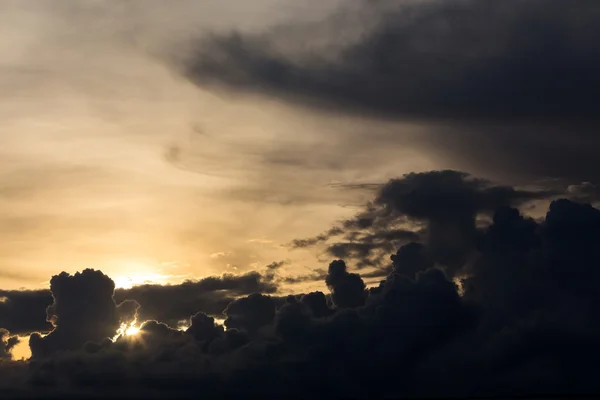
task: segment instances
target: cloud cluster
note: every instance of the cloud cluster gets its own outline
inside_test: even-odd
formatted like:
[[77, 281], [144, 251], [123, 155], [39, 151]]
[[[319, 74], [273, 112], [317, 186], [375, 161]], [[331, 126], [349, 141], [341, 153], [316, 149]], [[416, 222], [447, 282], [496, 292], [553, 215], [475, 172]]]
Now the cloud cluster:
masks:
[[[187, 321], [191, 315], [200, 310], [214, 317], [221, 317], [223, 311], [235, 298], [257, 292], [268, 294], [274, 294], [278, 288], [274, 273], [283, 264], [283, 262], [268, 264], [264, 275], [254, 272], [238, 275], [226, 274], [222, 276], [212, 276], [195, 281], [189, 280], [179, 284], [168, 285], [146, 284], [126, 289], [115, 289], [114, 300], [119, 306], [117, 311], [121, 319], [130, 320], [137, 316], [141, 320], [158, 320], [176, 327], [180, 321]], [[0, 302], [0, 327], [4, 327], [15, 334], [28, 334], [34, 332], [50, 332], [53, 328], [51, 317], [47, 315], [46, 309], [54, 304], [51, 290], [15, 291], [0, 291], [0, 296], [5, 300]], [[303, 281], [312, 277], [298, 277], [298, 281]]]
[[[444, 397], [589, 394], [598, 392], [597, 373], [600, 296], [595, 288], [600, 278], [600, 211], [589, 204], [566, 199], [553, 199], [544, 218], [532, 219], [510, 204], [532, 198], [532, 194], [507, 187], [497, 188], [478, 180], [466, 180], [464, 175], [447, 172], [408, 176], [385, 185], [372, 202], [382, 206], [382, 215], [403, 214], [408, 221], [439, 219], [461, 232], [469, 232], [456, 242], [449, 235], [446, 245], [470, 254], [452, 269], [440, 263], [436, 241], [406, 242], [390, 258], [389, 275], [377, 285], [367, 288], [360, 274], [351, 272], [344, 260], [332, 260], [324, 279], [331, 293], [314, 292], [280, 298], [257, 292], [269, 286], [233, 284], [234, 276], [200, 283], [194, 289], [242, 287], [256, 289], [257, 293], [243, 294], [225, 306], [225, 328], [200, 308], [188, 314], [189, 326], [184, 332], [154, 319], [143, 322], [137, 335], [109, 339], [116, 331], [120, 317], [143, 312], [132, 299], [118, 306], [113, 299], [114, 284], [99, 271], [88, 270], [74, 276], [56, 275], [50, 284], [54, 301], [47, 314], [56, 329], [44, 338], [32, 337], [31, 344], [35, 359], [22, 371], [2, 364], [1, 368], [20, 373], [21, 379], [0, 382], [14, 392], [43, 397], [42, 392], [54, 395], [66, 393], [136, 396], [195, 396], [201, 391], [206, 397], [235, 398], [243, 394], [300, 398], [355, 398]], [[421, 180], [438, 182], [440, 175], [445, 185], [406, 191], [403, 185]], [[473, 225], [476, 212], [490, 213], [488, 226]], [[447, 201], [448, 209], [440, 209], [440, 199]], [[266, 270], [278, 270], [280, 263], [273, 263]]]
[[257, 292], [268, 294], [276, 293], [277, 285], [268, 274], [264, 276], [257, 272], [250, 272], [242, 275], [226, 274], [222, 276], [213, 276], [195, 281], [186, 281], [177, 285], [161, 285], [155, 284], [135, 286], [129, 289], [116, 289], [115, 296], [116, 301], [133, 300], [140, 305], [138, 316], [140, 320], [148, 320], [152, 319], [167, 323], [176, 327], [178, 322], [187, 320], [190, 316], [198, 311], [202, 311], [212, 316], [220, 316], [225, 308], [237, 297]]
[[489, 217], [495, 209], [505, 206], [521, 206], [529, 202], [551, 198], [560, 192], [552, 190], [532, 190], [516, 189], [510, 186], [498, 185], [484, 179], [475, 178], [466, 173], [452, 170], [442, 170], [408, 174], [378, 186], [374, 198], [354, 217], [344, 221], [327, 233], [316, 237], [292, 242], [292, 247], [296, 248], [313, 246], [343, 235], [342, 239], [328, 244], [326, 250], [330, 256], [358, 260], [358, 266], [381, 266], [388, 254], [404, 244], [421, 240], [427, 241], [431, 259], [447, 267], [456, 268], [465, 265], [465, 257], [470, 252], [477, 230], [477, 218]]
[[50, 289], [54, 301], [46, 310], [48, 320], [55, 327], [47, 336], [43, 337], [37, 333], [32, 334], [29, 342], [33, 358], [43, 358], [62, 350], [80, 349], [87, 341], [98, 342], [108, 337], [112, 337], [123, 322], [128, 322], [135, 317], [135, 308], [130, 301], [123, 304], [124, 311], [123, 315], [129, 319], [122, 318], [119, 312], [121, 305], [117, 306], [113, 298], [115, 286], [114, 282], [100, 271], [87, 269], [72, 276], [64, 272], [53, 277], [50, 281]]

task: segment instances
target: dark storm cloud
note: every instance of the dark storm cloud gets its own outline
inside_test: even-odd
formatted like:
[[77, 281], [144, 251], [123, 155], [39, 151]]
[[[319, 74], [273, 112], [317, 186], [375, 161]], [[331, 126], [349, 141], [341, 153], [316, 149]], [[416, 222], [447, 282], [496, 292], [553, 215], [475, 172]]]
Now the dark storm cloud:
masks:
[[214, 318], [209, 316], [201, 312], [199, 312], [190, 317], [190, 326], [185, 332], [193, 336], [196, 340], [201, 341], [210, 341], [214, 339], [223, 335], [224, 331], [223, 327], [216, 325]]
[[353, 231], [347, 234], [346, 239], [351, 241], [338, 242], [328, 245], [326, 249], [327, 253], [333, 257], [355, 259], [362, 261], [364, 266], [375, 265], [379, 265], [381, 261], [381, 254], [386, 254], [394, 250], [400, 244], [419, 239], [419, 233], [401, 229], [393, 229], [385, 231], [377, 231], [373, 233], [362, 234], [358, 231]]
[[403, 246], [394, 254], [390, 256], [392, 263], [392, 268], [394, 272], [412, 279], [415, 279], [419, 272], [423, 272], [434, 267], [434, 263], [427, 253], [427, 249], [423, 244], [412, 242]]
[[[357, 267], [381, 266], [388, 254], [402, 245], [421, 240], [426, 240], [431, 259], [454, 269], [461, 267], [466, 261], [465, 257], [472, 251], [472, 245], [477, 232], [477, 218], [491, 213], [500, 206], [520, 206], [536, 200], [549, 199], [559, 194], [559, 190], [526, 190], [495, 184], [486, 180], [473, 177], [466, 173], [452, 170], [443, 170], [418, 173], [410, 173], [379, 186], [374, 198], [355, 217], [341, 222], [337, 229], [344, 233], [344, 240], [327, 244], [326, 251], [334, 257], [357, 260]], [[319, 241], [304, 240], [303, 245], [315, 244]], [[414, 231], [403, 226], [414, 226]]]
[[99, 271], [87, 269], [72, 276], [65, 272], [52, 277], [50, 281], [50, 291], [52, 292], [53, 302], [46, 310], [47, 319], [55, 327], [45, 338], [37, 333], [30, 335], [30, 346], [33, 358], [42, 358], [61, 350], [68, 350], [79, 349], [88, 341], [98, 342], [108, 337], [114, 336], [122, 321], [120, 317], [117, 305], [113, 299], [115, 284], [110, 278]]
[[266, 296], [259, 293], [256, 293], [249, 296], [232, 301], [223, 312], [227, 317], [224, 324], [228, 328], [234, 328], [248, 331], [253, 333], [261, 327], [271, 323], [275, 315], [276, 307], [276, 303], [270, 296]]
[[0, 302], [0, 327], [4, 328], [16, 334], [25, 334], [37, 331], [42, 332], [46, 332], [52, 330], [52, 324], [46, 320], [46, 309], [52, 302], [52, 293], [48, 290], [24, 290], [26, 291], [14, 290], [8, 291], [0, 290], [0, 298], [6, 299]]
[[371, 13], [379, 23], [354, 43], [347, 43], [340, 48], [338, 60], [326, 62], [320, 57], [286, 57], [275, 48], [277, 38], [269, 36], [245, 37], [235, 34], [228, 37], [218, 37], [189, 65], [189, 76], [203, 83], [207, 80], [254, 90], [269, 90], [277, 94], [343, 107], [394, 116], [419, 116], [439, 118], [512, 119], [597, 119], [595, 111], [600, 88], [596, 71], [600, 63], [600, 46], [596, 36], [600, 7], [595, 1], [581, 1], [576, 8], [566, 0], [512, 0], [493, 4], [475, 1], [440, 1], [402, 4], [392, 7], [390, 2], [364, 2], [364, 8], [380, 8], [380, 12]]
[[[186, 76], [203, 87], [212, 85], [242, 91], [251, 91], [277, 97], [319, 110], [335, 109], [354, 114], [403, 120], [409, 119], [440, 126], [428, 138], [444, 151], [444, 157], [460, 160], [464, 167], [475, 167], [495, 175], [534, 179], [550, 176], [582, 181], [598, 179], [599, 165], [595, 156], [600, 148], [596, 133], [600, 124], [597, 112], [600, 95], [600, 42], [597, 23], [600, 18], [600, 4], [594, 0], [583, 0], [576, 3], [566, 0], [510, 0], [498, 2], [436, 0], [417, 2], [363, 1], [357, 11], [342, 10], [333, 16], [325, 16], [321, 25], [332, 26], [349, 15], [361, 14], [363, 24], [350, 24], [353, 40], [336, 41], [337, 30], [331, 29], [328, 37], [316, 37], [314, 25], [283, 27], [255, 36], [237, 34], [219, 35], [203, 41], [186, 70]], [[290, 46], [285, 40], [310, 44], [314, 46]], [[334, 45], [318, 47], [317, 42], [332, 40]]]
[[[158, 320], [176, 326], [182, 321], [187, 321], [189, 317], [199, 311], [206, 313], [214, 317], [221, 317], [227, 305], [237, 297], [257, 292], [266, 293], [273, 293], [278, 289], [274, 274], [285, 262], [275, 262], [266, 267], [268, 274], [262, 275], [256, 272], [240, 275], [227, 275], [210, 277], [197, 281], [189, 281], [173, 285], [142, 285], [127, 289], [115, 289], [114, 299], [118, 305], [117, 311], [119, 318], [124, 321], [133, 319], [136, 315], [140, 321], [149, 320]], [[48, 320], [46, 309], [53, 304], [52, 292], [48, 290], [24, 291], [0, 291], [0, 326], [16, 334], [28, 334], [34, 332], [50, 332], [54, 326]]]
[[364, 304], [366, 297], [366, 287], [363, 281], [358, 274], [350, 273], [347, 270], [347, 266], [343, 260], [335, 260], [330, 263], [328, 270], [328, 274], [325, 281], [331, 292], [331, 297], [334, 305], [341, 308], [352, 308], [360, 306]]
[[[251, 272], [243, 275], [236, 275], [226, 274], [220, 277], [216, 276], [206, 278], [196, 281], [186, 281], [177, 285], [145, 285], [135, 286], [130, 289], [116, 289], [115, 294], [115, 300], [119, 302], [127, 299], [136, 301], [140, 306], [138, 317], [140, 321], [152, 319], [160, 321], [176, 327], [180, 321], [184, 321], [197, 312], [201, 311], [212, 316], [221, 316], [226, 307], [237, 297], [257, 292], [262, 293], [274, 293], [277, 289], [277, 285], [268, 277], [256, 272]], [[276, 267], [276, 263], [270, 267]], [[270, 268], [274, 270], [278, 268]]]

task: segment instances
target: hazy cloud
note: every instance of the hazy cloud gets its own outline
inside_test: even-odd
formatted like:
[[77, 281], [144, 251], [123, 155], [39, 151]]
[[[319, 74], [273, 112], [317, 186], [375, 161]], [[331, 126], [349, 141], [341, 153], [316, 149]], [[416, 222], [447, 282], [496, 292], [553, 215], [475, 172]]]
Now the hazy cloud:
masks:
[[[596, 22], [600, 16], [600, 8], [594, 0], [581, 1], [576, 8], [568, 0], [513, 0], [492, 4], [470, 1], [363, 1], [323, 17], [322, 26], [336, 26], [342, 33], [318, 30], [314, 24], [292, 24], [252, 35], [237, 32], [218, 35], [203, 41], [195, 57], [190, 60], [186, 75], [198, 85], [261, 93], [317, 110], [329, 110], [396, 120], [409, 120], [433, 126], [423, 139], [434, 154], [462, 163], [463, 168], [476, 167], [490, 175], [507, 178], [508, 174], [529, 180], [548, 176], [578, 180], [596, 179], [598, 167], [594, 155], [600, 147], [594, 133], [598, 127], [597, 109], [600, 86], [596, 73], [600, 60], [600, 42], [597, 38]], [[313, 47], [302, 47], [296, 43], [313, 42]], [[350, 23], [359, 16], [362, 23]]]

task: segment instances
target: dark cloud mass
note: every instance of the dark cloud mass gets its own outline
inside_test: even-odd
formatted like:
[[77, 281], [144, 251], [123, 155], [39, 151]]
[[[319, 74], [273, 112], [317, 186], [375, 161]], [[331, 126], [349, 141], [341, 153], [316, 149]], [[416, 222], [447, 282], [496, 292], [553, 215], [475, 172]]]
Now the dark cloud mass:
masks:
[[[272, 295], [277, 289], [277, 285], [273, 280], [273, 275], [264, 276], [256, 272], [252, 272], [242, 275], [230, 275], [226, 274], [220, 277], [209, 277], [196, 281], [187, 281], [177, 285], [144, 285], [136, 286], [130, 289], [117, 289], [115, 293], [115, 301], [134, 300], [139, 304], [138, 317], [141, 321], [152, 319], [167, 323], [173, 326], [177, 326], [178, 322], [188, 320], [190, 316], [199, 311], [206, 313], [212, 316], [221, 316], [224, 309], [237, 297], [258, 292]], [[272, 272], [277, 268], [272, 268], [268, 270]], [[278, 265], [273, 263], [271, 267]]]
[[[214, 36], [204, 42], [187, 67], [186, 75], [197, 84], [262, 93], [321, 110], [332, 109], [355, 114], [404, 120], [408, 119], [438, 125], [430, 139], [443, 149], [446, 157], [455, 157], [491, 173], [528, 175], [529, 179], [550, 176], [584, 181], [597, 179], [599, 167], [595, 155], [600, 148], [596, 133], [600, 124], [597, 113], [600, 95], [600, 41], [598, 34], [600, 6], [596, 0], [571, 1], [567, 0], [510, 0], [498, 2], [437, 0], [429, 1], [384, 1], [361, 1], [359, 6], [323, 18], [322, 26], [333, 26], [353, 34], [346, 35], [329, 33], [329, 37], [316, 37], [315, 24], [282, 27], [254, 36], [235, 34]], [[345, 17], [350, 21], [358, 12], [363, 24], [340, 23]], [[334, 42], [328, 46], [316, 46], [321, 41]], [[288, 43], [315, 43], [309, 46]], [[353, 39], [338, 40], [337, 36]]]
[[325, 281], [331, 292], [332, 299], [335, 306], [343, 308], [354, 308], [363, 305], [366, 297], [365, 287], [364, 283], [358, 274], [350, 273], [347, 270], [347, 266], [343, 260], [336, 260], [330, 263], [327, 276]]
[[99, 271], [87, 269], [72, 276], [64, 272], [53, 277], [50, 281], [50, 288], [53, 298], [53, 303], [47, 309], [47, 319], [55, 327], [45, 338], [35, 332], [30, 338], [30, 346], [33, 358], [43, 358], [61, 350], [71, 350], [81, 348], [87, 341], [98, 342], [105, 338], [114, 336], [121, 323], [117, 305], [113, 299], [115, 284], [110, 278]]
[[46, 309], [52, 302], [52, 293], [48, 290], [26, 290], [22, 291], [16, 290], [10, 291], [0, 290], [0, 296], [6, 300], [0, 302], [0, 327], [3, 327], [16, 334], [25, 334], [37, 331], [44, 332], [49, 332], [52, 328], [52, 324], [46, 320]]
[[[454, 398], [496, 396], [560, 396], [600, 393], [597, 381], [600, 327], [598, 282], [600, 278], [600, 211], [587, 203], [564, 198], [551, 200], [544, 218], [532, 219], [515, 207], [540, 194], [496, 185], [452, 171], [436, 171], [424, 174], [411, 174], [382, 186], [366, 209], [372, 222], [360, 226], [394, 227], [385, 218], [401, 218], [404, 222], [425, 221], [423, 240], [405, 243], [389, 256], [388, 276], [371, 288], [342, 260], [333, 260], [321, 278], [331, 291], [275, 297], [275, 279], [255, 274], [217, 277], [170, 286], [147, 285], [114, 292], [114, 283], [99, 271], [87, 270], [72, 276], [62, 272], [51, 280], [52, 303], [46, 312], [55, 329], [47, 336], [32, 335], [30, 342], [34, 358], [27, 362], [4, 361], [0, 363], [0, 385], [6, 393], [28, 397], [91, 397], [96, 396], [147, 397], [185, 397], [232, 398], [249, 395], [273, 398], [379, 399], [384, 398]], [[431, 220], [447, 223], [459, 233], [469, 232], [456, 241], [452, 235], [439, 237], [443, 245], [469, 254], [450, 268], [439, 261], [438, 242], [430, 240]], [[226, 326], [220, 326], [195, 296], [222, 292], [234, 297], [222, 310]], [[141, 323], [139, 335], [113, 338], [120, 323], [136, 315]], [[163, 313], [168, 321], [180, 318], [193, 305], [198, 308], [182, 317], [190, 325], [184, 332], [159, 319], [141, 319], [145, 306], [149, 315]], [[2, 329], [2, 353], [5, 358], [16, 341]], [[489, 214], [489, 225], [473, 225], [474, 217], [480, 213]], [[283, 262], [267, 265], [267, 273], [278, 271]], [[173, 306], [189, 297], [193, 300], [181, 309]], [[163, 310], [152, 304], [169, 303]]]
[[[343, 241], [328, 243], [325, 252], [334, 257], [357, 260], [357, 267], [375, 266], [381, 267], [388, 254], [403, 245], [421, 240], [427, 243], [428, 258], [453, 270], [464, 265], [477, 233], [477, 218], [489, 216], [496, 208], [508, 206], [520, 206], [538, 200], [546, 200], [558, 195], [560, 191], [550, 190], [527, 190], [494, 184], [489, 181], [473, 177], [463, 172], [447, 170], [418, 173], [410, 173], [379, 186], [374, 198], [354, 217], [340, 222], [336, 237], [343, 234]], [[330, 241], [333, 235], [321, 235], [316, 238], [305, 239], [291, 243], [295, 248], [304, 247]]]
[[[257, 292], [271, 294], [277, 290], [277, 285], [274, 281], [275, 277], [268, 274], [262, 275], [256, 272], [251, 272], [246, 274], [236, 275], [211, 276], [197, 281], [186, 281], [180, 284], [168, 285], [146, 284], [127, 289], [115, 289], [114, 300], [118, 305], [117, 312], [119, 319], [126, 321], [136, 317], [140, 320], [158, 320], [176, 327], [180, 321], [187, 322], [190, 316], [199, 311], [214, 317], [223, 317], [222, 312], [235, 298]], [[45, 310], [53, 304], [52, 292], [48, 290], [26, 291], [0, 291], [0, 295], [6, 299], [0, 303], [0, 326], [15, 334], [28, 334], [34, 332], [49, 332], [54, 328]], [[267, 265], [267, 271], [272, 273], [284, 264], [280, 262]], [[299, 282], [309, 278], [299, 277]]]
[[[594, 1], [581, 1], [576, 8], [566, 0], [513, 0], [492, 4], [475, 1], [442, 1], [419, 2], [365, 2], [363, 6], [378, 23], [355, 42], [341, 44], [338, 57], [334, 62], [309, 54], [294, 58], [278, 50], [277, 38], [267, 35], [248, 37], [233, 34], [229, 37], [212, 38], [213, 44], [191, 64], [189, 72], [192, 78], [216, 80], [228, 84], [316, 100], [389, 115], [487, 119], [514, 118], [534, 119], [552, 117], [576, 119], [594, 116], [594, 99], [598, 94], [597, 80], [595, 71], [600, 61], [595, 25], [600, 14], [600, 6]], [[281, 27], [273, 32], [283, 34]]]

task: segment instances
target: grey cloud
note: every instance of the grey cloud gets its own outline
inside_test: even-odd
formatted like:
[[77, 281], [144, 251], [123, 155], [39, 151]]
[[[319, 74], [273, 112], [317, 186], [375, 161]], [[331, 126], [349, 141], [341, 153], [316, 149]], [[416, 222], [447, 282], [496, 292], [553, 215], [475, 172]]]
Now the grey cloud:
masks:
[[[527, 0], [487, 4], [475, 1], [452, 2], [448, 1], [400, 3], [394, 8], [388, 1], [363, 3], [364, 8], [376, 9], [370, 16], [378, 19], [376, 25], [355, 43], [342, 43], [337, 62], [324, 62], [308, 53], [298, 61], [276, 52], [274, 42], [278, 39], [267, 34], [251, 38], [236, 34], [214, 37], [189, 65], [189, 77], [201, 82], [212, 81], [255, 90], [269, 90], [277, 94], [383, 114], [445, 118], [505, 119], [574, 118], [595, 118], [594, 103], [597, 93], [595, 67], [600, 60], [600, 54], [594, 34], [600, 8], [595, 1], [584, 1], [574, 8], [565, 0]], [[290, 34], [299, 32], [290, 28]], [[543, 92], [545, 101], [539, 101]]]
[[[137, 316], [138, 320], [158, 320], [177, 327], [180, 321], [186, 321], [194, 314], [200, 311], [214, 317], [223, 317], [222, 313], [235, 298], [256, 292], [273, 293], [279, 288], [273, 277], [264, 276], [256, 272], [240, 275], [227, 275], [211, 277], [196, 281], [186, 281], [181, 284], [167, 285], [142, 285], [127, 289], [115, 289], [113, 298], [118, 306], [115, 311], [119, 320], [129, 320]], [[54, 327], [49, 320], [46, 310], [53, 304], [52, 292], [49, 290], [15, 291], [0, 291], [0, 312], [0, 327], [7, 329], [13, 333], [23, 335], [35, 332], [50, 332]], [[274, 262], [271, 267], [279, 264]]]
[[[597, 180], [598, 163], [595, 155], [600, 148], [596, 135], [599, 124], [597, 113], [600, 83], [596, 72], [600, 64], [600, 45], [597, 22], [600, 18], [600, 6], [593, 0], [580, 0], [575, 8], [569, 0], [514, 0], [494, 2], [436, 0], [416, 2], [362, 1], [358, 7], [343, 7], [331, 15], [324, 15], [320, 26], [341, 26], [347, 35], [317, 30], [313, 24], [289, 26], [253, 35], [238, 33], [215, 35], [198, 46], [199, 50], [187, 65], [186, 76], [201, 86], [254, 92], [278, 98], [315, 110], [326, 110], [376, 118], [418, 122], [431, 127], [422, 140], [429, 151], [462, 168], [475, 168], [497, 178], [537, 179], [549, 176], [577, 180]], [[308, 47], [281, 45], [287, 41], [313, 43]], [[363, 22], [339, 24], [339, 20], [351, 20], [360, 14]], [[330, 46], [319, 47], [318, 41], [333, 42]]]
[[[370, 202], [352, 218], [341, 222], [337, 228], [345, 233], [344, 240], [337, 240], [327, 244], [326, 252], [335, 257], [357, 260], [359, 267], [372, 266], [381, 267], [386, 254], [408, 243], [422, 240], [427, 242], [429, 255], [434, 261], [452, 268], [460, 268], [466, 261], [465, 257], [473, 250], [473, 242], [477, 232], [477, 217], [488, 216], [496, 209], [503, 206], [522, 206], [537, 200], [549, 200], [560, 194], [560, 190], [548, 189], [525, 190], [503, 185], [495, 184], [487, 180], [474, 177], [464, 172], [449, 170], [405, 174], [402, 178], [392, 179], [381, 185]], [[305, 246], [318, 244], [327, 240], [330, 236], [322, 235], [299, 243]], [[413, 226], [414, 231], [402, 226]]]
[[54, 329], [47, 335], [43, 337], [37, 333], [31, 334], [29, 342], [33, 358], [44, 358], [58, 351], [79, 349], [88, 341], [99, 342], [105, 338], [114, 336], [122, 321], [119, 314], [119, 310], [113, 298], [115, 286], [113, 281], [101, 272], [86, 268], [83, 272], [70, 275], [64, 272], [51, 278], [50, 283], [50, 290], [52, 294], [53, 302], [46, 310], [48, 321], [52, 323]]
[[179, 321], [186, 320], [192, 315], [200, 311], [212, 316], [221, 316], [223, 311], [235, 298], [257, 292], [269, 294], [275, 293], [277, 289], [276, 283], [256, 272], [250, 272], [242, 275], [236, 275], [226, 274], [222, 276], [209, 277], [196, 281], [187, 281], [177, 285], [145, 285], [135, 286], [130, 289], [116, 289], [115, 296], [116, 301], [135, 300], [140, 306], [137, 317], [141, 320], [158, 320], [176, 327]]
[[16, 334], [25, 334], [35, 332], [49, 332], [52, 328], [51, 323], [46, 320], [46, 309], [52, 302], [52, 293], [48, 290], [15, 290], [11, 291], [0, 291], [0, 297], [6, 299], [0, 303], [0, 326]]

